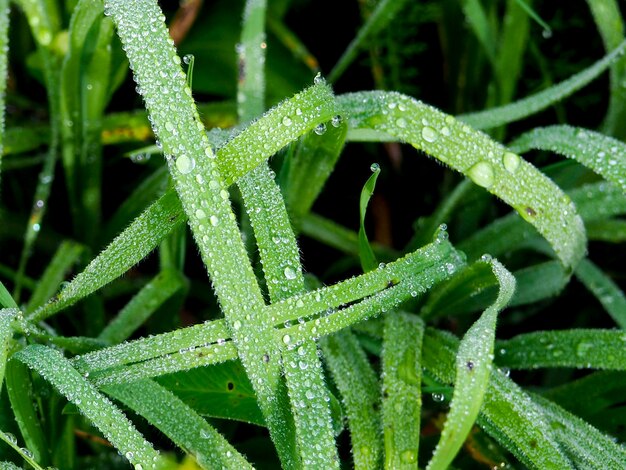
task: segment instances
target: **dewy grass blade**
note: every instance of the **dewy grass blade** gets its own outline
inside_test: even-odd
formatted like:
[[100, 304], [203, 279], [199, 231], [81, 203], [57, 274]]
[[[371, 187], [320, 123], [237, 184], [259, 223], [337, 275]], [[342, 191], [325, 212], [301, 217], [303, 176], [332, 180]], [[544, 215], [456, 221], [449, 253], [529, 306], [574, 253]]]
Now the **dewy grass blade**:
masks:
[[102, 340], [111, 344], [121, 343], [125, 340], [140, 326], [169, 298], [185, 286], [185, 281], [177, 271], [171, 270], [165, 270], [160, 273], [141, 289], [128, 303], [119, 313], [117, 317], [106, 326], [97, 337]]
[[[528, 467], [540, 469], [573, 469], [572, 465], [563, 453], [553, 434], [551, 426], [539, 408], [524, 391], [501, 372], [491, 374], [489, 384], [478, 420], [479, 425]], [[443, 383], [453, 383], [455, 374], [455, 350], [459, 341], [451, 335], [437, 330], [427, 329], [424, 337], [423, 362], [427, 371]]]
[[426, 468], [430, 470], [440, 469], [445, 470], [452, 462], [464, 442], [480, 411], [491, 374], [497, 314], [506, 306], [512, 297], [515, 289], [515, 278], [497, 260], [488, 260], [494, 275], [498, 280], [500, 289], [496, 300], [469, 329], [460, 343], [456, 357], [456, 375], [454, 391], [450, 405], [450, 409], [438, 444], [431, 459]]
[[19, 313], [19, 310], [15, 308], [0, 308], [0, 391], [1, 391], [4, 379], [5, 369], [11, 340], [13, 336], [13, 322], [15, 318]]
[[[16, 437], [9, 433], [6, 433], [0, 430], [0, 439], [15, 450], [23, 459], [31, 465], [31, 467], [37, 470], [44, 470], [33, 458], [32, 453], [27, 449], [20, 447], [17, 443]], [[12, 462], [0, 461], [0, 467], [4, 470], [23, 470], [23, 467], [19, 467]]]
[[524, 153], [531, 149], [536, 149], [552, 151], [575, 160], [591, 169], [598, 174], [619, 187], [626, 193], [626, 144], [618, 140], [590, 130], [563, 125], [559, 125], [542, 128], [536, 128], [515, 139], [509, 146], [513, 151]]
[[576, 468], [598, 468], [617, 469], [626, 467], [626, 449], [611, 436], [603, 433], [575, 415], [565, 410], [547, 399], [533, 394], [532, 399], [540, 406], [544, 414], [550, 420], [556, 438], [572, 461]]
[[130, 463], [135, 465], [135, 470], [155, 468], [159, 460], [159, 454], [141, 435], [123, 413], [71, 366], [70, 362], [57, 351], [40, 345], [31, 345], [13, 355], [12, 360], [19, 360], [37, 372], [71, 402], [77, 406], [85, 417], [91, 421], [103, 434], [112, 445], [118, 449]]
[[489, 129], [520, 120], [545, 109], [557, 102], [569, 96], [595, 79], [603, 72], [616, 60], [621, 57], [626, 46], [626, 40], [611, 52], [591, 66], [560, 83], [540, 92], [507, 105], [468, 114], [458, 115], [458, 119], [478, 129]]
[[509, 340], [498, 342], [496, 360], [498, 364], [513, 369], [526, 369], [566, 367], [573, 368], [588, 368], [608, 370], [626, 370], [626, 351], [623, 346], [626, 339], [626, 333], [621, 330], [578, 329], [570, 330], [546, 331], [535, 332], [519, 335]]
[[28, 302], [25, 312], [31, 312], [45, 304], [59, 289], [60, 284], [65, 278], [68, 272], [72, 267], [78, 261], [84, 250], [83, 246], [71, 241], [64, 241], [61, 245], [48, 265], [39, 282], [37, 283], [36, 288]]
[[183, 219], [178, 198], [175, 193], [167, 193], [147, 209], [95, 259], [60, 292], [58, 296], [28, 316], [31, 321], [40, 321], [75, 303], [79, 300], [89, 295], [120, 276], [150, 253], [172, 230], [183, 223]]
[[588, 259], [583, 259], [575, 271], [575, 275], [579, 281], [583, 283], [591, 293], [592, 292], [607, 312], [621, 329], [626, 329], [626, 297], [618, 285], [606, 274]]
[[514, 208], [548, 240], [565, 266], [573, 270], [585, 251], [586, 240], [583, 223], [576, 212], [576, 208], [562, 190], [534, 167], [484, 134], [473, 130], [468, 126], [437, 110], [405, 95], [393, 92], [362, 92], [338, 96], [338, 107], [350, 116], [350, 128], [372, 128], [394, 136], [399, 140], [405, 141], [435, 157], [446, 164], [468, 176], [473, 182], [499, 197]]
[[359, 240], [359, 255], [361, 262], [361, 266], [364, 272], [370, 271], [376, 268], [378, 263], [368, 239], [365, 228], [365, 217], [369, 201], [375, 189], [376, 182], [381, 170], [379, 164], [372, 164], [370, 168], [373, 173], [368, 179], [362, 189], [360, 197], [359, 209], [360, 223], [358, 236]]
[[420, 435], [421, 391], [422, 370], [421, 353], [424, 324], [417, 316], [401, 312], [392, 312], [384, 317], [384, 327], [382, 361], [382, 423], [384, 443], [384, 468], [388, 470], [416, 468]]
[[320, 340], [325, 361], [341, 394], [348, 420], [351, 438], [354, 463], [354, 468], [365, 469], [379, 469], [382, 457], [382, 445], [380, 433], [380, 420], [376, 411], [379, 407], [380, 401], [378, 380], [373, 370], [356, 338], [348, 329]]
[[104, 392], [123, 403], [137, 413], [170, 438], [173, 442], [187, 453], [193, 455], [201, 466], [206, 469], [218, 468], [240, 470], [253, 468], [241, 454], [233, 447], [204, 419], [172, 393], [151, 380], [144, 380], [131, 383], [105, 387]]
[[9, 19], [9, 0], [0, 0], [0, 176], [1, 178], [2, 162], [2, 158], [4, 145], [5, 123], [5, 95], [7, 79], [8, 43]]

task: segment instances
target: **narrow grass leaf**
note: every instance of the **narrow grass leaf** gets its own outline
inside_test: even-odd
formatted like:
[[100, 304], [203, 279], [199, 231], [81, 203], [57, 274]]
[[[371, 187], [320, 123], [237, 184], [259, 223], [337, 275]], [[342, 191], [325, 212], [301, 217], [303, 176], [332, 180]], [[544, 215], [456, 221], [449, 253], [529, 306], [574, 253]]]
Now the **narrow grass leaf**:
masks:
[[603, 220], [587, 223], [586, 228], [589, 239], [595, 241], [602, 241], [610, 243], [621, 243], [626, 241], [626, 221], [619, 219], [610, 219], [606, 220]]
[[575, 271], [575, 275], [598, 300], [620, 328], [626, 329], [626, 298], [623, 292], [620, 288], [611, 278], [588, 259], [583, 259]]
[[[31, 451], [18, 445], [16, 437], [9, 433], [6, 433], [0, 430], [0, 439], [15, 450], [31, 467], [37, 470], [45, 470], [34, 459]], [[19, 467], [13, 463], [5, 461], [0, 461], [0, 467], [4, 470], [23, 470], [23, 467]]]
[[233, 447], [204, 419], [168, 390], [154, 382], [149, 380], [144, 380], [131, 383], [106, 387], [103, 392], [120, 401], [140, 415], [166, 435], [179, 447], [189, 454], [193, 455], [201, 467], [207, 469], [219, 468], [236, 470], [253, 468], [241, 454]]
[[500, 289], [496, 300], [470, 328], [460, 342], [456, 357], [456, 375], [454, 391], [450, 405], [450, 409], [439, 442], [426, 469], [446, 469], [452, 462], [464, 442], [480, 411], [491, 374], [497, 314], [506, 306], [512, 297], [515, 290], [515, 277], [496, 260], [489, 260], [490, 267], [499, 284]]
[[365, 217], [369, 201], [374, 191], [377, 179], [381, 171], [378, 164], [372, 164], [371, 169], [373, 173], [368, 179], [362, 189], [360, 197], [359, 208], [360, 225], [358, 237], [359, 239], [359, 256], [361, 261], [361, 265], [364, 272], [370, 271], [379, 266], [368, 239], [365, 228]]
[[595, 79], [620, 57], [626, 45], [623, 41], [619, 46], [591, 66], [552, 87], [507, 105], [467, 114], [459, 115], [459, 119], [478, 129], [489, 129], [520, 120], [545, 109], [557, 102], [569, 96]]
[[138, 217], [98, 256], [59, 293], [57, 297], [31, 314], [29, 318], [33, 321], [40, 321], [52, 315], [86, 297], [120, 276], [150, 253], [172, 230], [184, 222], [180, 209], [180, 204], [175, 193], [167, 193], [153, 204]]
[[576, 368], [588, 368], [608, 370], [626, 370], [626, 351], [624, 347], [626, 339], [626, 333], [620, 330], [584, 329], [573, 329], [554, 331], [542, 331], [523, 334], [508, 340], [498, 342], [496, 360], [500, 365], [515, 369], [553, 368], [559, 367]]
[[9, 17], [9, 0], [1, 0], [0, 3], [0, 175], [1, 177], [2, 165], [2, 156], [4, 153], [5, 129], [5, 95], [7, 80], [8, 45]]
[[4, 379], [6, 365], [10, 346], [10, 342], [13, 336], [13, 321], [20, 311], [15, 308], [0, 308], [0, 389], [1, 391]]
[[488, 19], [482, 4], [479, 0], [465, 0], [461, 2], [463, 11], [470, 27], [474, 33], [489, 60], [495, 65], [496, 59], [496, 53], [495, 49], [497, 44], [496, 35]]
[[7, 308], [18, 308], [17, 304], [2, 282], [0, 280], [0, 306]]
[[378, 4], [365, 23], [359, 30], [356, 36], [347, 47], [331, 71], [328, 77], [330, 82], [336, 82], [337, 80], [354, 60], [356, 58], [359, 51], [372, 36], [385, 29], [406, 3], [406, 0], [381, 0]]
[[[478, 420], [478, 424], [502, 445], [511, 452], [525, 465], [532, 468], [543, 468], [566, 469], [573, 468], [561, 450], [552, 433], [550, 425], [536, 405], [524, 391], [501, 372], [491, 374], [489, 384]], [[428, 328], [424, 335], [423, 360], [427, 372], [443, 383], [453, 383], [455, 375], [455, 357], [458, 339], [448, 333]]]
[[47, 266], [34, 291], [26, 307], [25, 312], [29, 313], [42, 306], [57, 293], [62, 282], [66, 277], [71, 268], [77, 263], [84, 250], [83, 246], [71, 241], [64, 241], [59, 247]]
[[545, 416], [549, 420], [555, 436], [568, 456], [569, 456], [576, 468], [596, 468], [617, 469], [626, 467], [626, 449], [613, 438], [601, 432], [583, 420], [565, 410], [549, 400], [538, 395], [533, 395], [532, 399], [539, 404]]
[[416, 468], [420, 436], [421, 390], [422, 373], [421, 350], [424, 324], [417, 316], [402, 312], [392, 312], [384, 317], [384, 327], [382, 359], [382, 422], [384, 445], [384, 468], [390, 470]]
[[109, 324], [101, 332], [98, 336], [98, 339], [112, 344], [120, 343], [127, 339], [138, 328], [166, 301], [185, 286], [185, 281], [177, 271], [171, 270], [164, 270], [149, 282], [138, 292]]
[[382, 457], [382, 445], [380, 433], [380, 420], [376, 410], [380, 407], [379, 384], [373, 369], [354, 335], [350, 331], [346, 330], [321, 340], [321, 345], [325, 361], [340, 392], [348, 420], [353, 451], [354, 467], [361, 469], [373, 469], [380, 468]]
[[590, 130], [564, 125], [557, 125], [541, 128], [535, 128], [516, 139], [508, 146], [515, 152], [524, 153], [531, 149], [536, 149], [552, 151], [573, 159], [586, 166], [616, 185], [626, 193], [626, 144], [618, 140]]
[[362, 92], [338, 96], [338, 105], [350, 118], [350, 126], [354, 128], [372, 128], [383, 131], [424, 151], [466, 175], [475, 183], [497, 196], [513, 207], [524, 219], [535, 227], [550, 243], [565, 266], [573, 270], [584, 252], [586, 241], [583, 224], [573, 204], [560, 188], [533, 166], [485, 135], [427, 105], [401, 94], [392, 92]]
[[39, 345], [31, 345], [15, 354], [12, 360], [19, 360], [40, 374], [44, 379], [48, 381], [63, 395], [80, 409], [81, 413], [99, 429], [107, 439], [136, 468], [155, 468], [159, 458], [159, 454], [141, 435], [123, 413], [72, 367], [68, 360], [63, 357], [58, 351]]

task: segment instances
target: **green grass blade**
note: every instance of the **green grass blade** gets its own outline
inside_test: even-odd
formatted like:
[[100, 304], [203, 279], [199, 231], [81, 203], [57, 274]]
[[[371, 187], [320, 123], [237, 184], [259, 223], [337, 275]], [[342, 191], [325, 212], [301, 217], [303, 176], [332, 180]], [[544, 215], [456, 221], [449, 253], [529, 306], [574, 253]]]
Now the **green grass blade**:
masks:
[[29, 318], [33, 321], [40, 321], [75, 303], [118, 277], [144, 258], [148, 254], [175, 228], [183, 223], [183, 218], [180, 212], [180, 203], [175, 193], [168, 193], [147, 209], [97, 257], [59, 293], [57, 297], [31, 314]]
[[13, 308], [18, 308], [17, 304], [2, 282], [0, 282], [0, 307]]
[[515, 278], [497, 260], [490, 260], [491, 269], [499, 284], [500, 289], [496, 300], [469, 329], [460, 343], [456, 357], [456, 375], [454, 391], [450, 405], [450, 410], [442, 432], [440, 440], [426, 469], [440, 469], [445, 470], [452, 462], [473, 426], [481, 408], [491, 373], [494, 347], [497, 314], [506, 306], [512, 297], [515, 289]]
[[59, 247], [36, 286], [36, 288], [28, 302], [25, 312], [31, 312], [45, 304], [57, 292], [62, 281], [66, 278], [67, 274], [78, 261], [84, 250], [83, 246], [71, 241], [64, 241]]
[[538, 395], [534, 395], [532, 400], [539, 404], [546, 417], [550, 420], [556, 438], [572, 461], [576, 468], [624, 468], [626, 464], [626, 449], [613, 438], [601, 432], [583, 420], [565, 410], [554, 403]]
[[98, 335], [98, 339], [113, 344], [120, 343], [125, 340], [138, 328], [166, 301], [173, 295], [185, 286], [185, 281], [177, 271], [169, 270], [165, 270], [160, 273], [141, 289], [128, 303], [119, 313], [117, 317], [106, 326], [104, 330]]
[[382, 457], [382, 445], [380, 433], [380, 420], [376, 410], [380, 405], [379, 386], [377, 378], [363, 351], [354, 335], [347, 330], [322, 339], [321, 344], [325, 361], [340, 392], [348, 420], [353, 451], [354, 467], [361, 469], [379, 469]]
[[[626, 58], [622, 57], [611, 66], [610, 75], [611, 91], [608, 110], [603, 125], [603, 132], [623, 140], [626, 135], [622, 124], [626, 116], [626, 97], [624, 93], [623, 81], [626, 76]], [[624, 38], [624, 23], [618, 2], [614, 0], [586, 0], [588, 4], [607, 52], [618, 46]]]
[[[0, 439], [15, 450], [25, 461], [29, 463], [31, 467], [37, 470], [44, 470], [33, 458], [32, 452], [27, 449], [20, 447], [17, 443], [17, 439], [12, 434], [6, 433], [0, 430]], [[19, 467], [11, 462], [0, 461], [0, 467], [4, 470], [23, 470], [23, 467]]]
[[420, 319], [414, 315], [398, 312], [385, 315], [382, 360], [382, 423], [384, 442], [384, 468], [390, 470], [416, 468], [420, 435], [421, 391], [421, 377], [422, 373], [421, 350], [424, 326]]
[[[489, 384], [478, 420], [478, 424], [502, 445], [516, 456], [526, 467], [545, 469], [569, 469], [573, 468], [563, 453], [552, 432], [550, 424], [538, 407], [524, 391], [502, 373], [492, 373]], [[443, 383], [453, 383], [455, 375], [455, 352], [458, 340], [449, 334], [428, 328], [424, 338], [423, 361], [427, 371]]]
[[2, 389], [2, 385], [4, 380], [5, 370], [11, 340], [13, 336], [13, 322], [15, 318], [19, 313], [19, 310], [12, 308], [0, 308], [0, 390]]
[[131, 383], [105, 387], [104, 392], [123, 403], [134, 411], [145, 418], [167, 436], [188, 454], [194, 455], [201, 467], [207, 469], [220, 468], [237, 470], [242, 469], [252, 469], [252, 467], [240, 453], [233, 447], [205, 420], [173, 394], [161, 386], [149, 380], [144, 380]]
[[371, 169], [373, 173], [368, 179], [362, 189], [360, 197], [359, 210], [360, 220], [360, 224], [358, 236], [359, 242], [359, 256], [361, 261], [361, 265], [364, 272], [370, 271], [374, 269], [378, 266], [378, 263], [369, 242], [365, 229], [365, 217], [369, 201], [375, 189], [376, 182], [381, 170], [378, 164], [372, 164]]
[[611, 65], [622, 53], [626, 46], [626, 42], [622, 42], [619, 46], [593, 65], [560, 83], [540, 92], [507, 105], [482, 111], [467, 114], [459, 115], [459, 119], [478, 129], [489, 129], [520, 120], [545, 109], [575, 92], [595, 79]]
[[19, 360], [40, 374], [48, 381], [63, 395], [80, 409], [81, 413], [99, 429], [107, 439], [136, 468], [154, 468], [159, 459], [159, 455], [147, 441], [143, 438], [124, 414], [105, 397], [101, 394], [82, 376], [70, 364], [58, 351], [39, 345], [31, 345], [15, 354], [12, 360]]
[[588, 259], [583, 259], [575, 271], [576, 276], [598, 300], [620, 328], [626, 329], [626, 298], [623, 292], [613, 280]]
[[495, 49], [496, 45], [495, 34], [492, 27], [489, 23], [485, 10], [479, 0], [465, 0], [461, 1], [463, 12], [470, 26], [488, 58], [494, 65], [496, 61], [496, 53]]
[[337, 62], [328, 76], [330, 82], [336, 82], [343, 73], [354, 60], [357, 56], [359, 51], [371, 37], [384, 29], [400, 11], [406, 2], [405, 0], [381, 0], [376, 7], [365, 23], [359, 30], [356, 36], [347, 47]]
[[259, 116], [265, 109], [265, 75], [264, 71], [265, 61], [265, 50], [267, 46], [265, 42], [265, 21], [267, 5], [266, 0], [247, 1], [244, 8], [243, 25], [240, 44], [238, 46], [239, 73], [237, 98], [238, 104], [238, 113], [241, 122], [247, 122]]
[[606, 220], [603, 220], [587, 223], [586, 228], [589, 239], [595, 241], [602, 241], [612, 243], [621, 243], [626, 241], [626, 221], [615, 219], [610, 219]]
[[2, 169], [2, 155], [4, 154], [5, 132], [5, 95], [7, 80], [7, 69], [9, 41], [8, 35], [9, 27], [9, 4], [8, 0], [1, 0], [0, 3], [0, 178]]
[[586, 239], [582, 222], [569, 198], [549, 179], [532, 166], [485, 135], [427, 105], [401, 94], [390, 92], [363, 92], [338, 96], [338, 105], [350, 118], [350, 126], [354, 128], [371, 128], [385, 132], [424, 151], [466, 175], [477, 184], [503, 200], [514, 208], [548, 240], [565, 266], [572, 270], [581, 258], [586, 244]]
[[619, 187], [626, 193], [626, 145], [618, 140], [590, 130], [563, 125], [535, 129], [524, 134], [511, 143], [509, 147], [520, 154], [532, 149], [538, 149], [552, 151], [576, 160], [594, 171]]
[[581, 368], [589, 368], [609, 370], [626, 370], [626, 351], [623, 346], [626, 339], [626, 333], [620, 330], [582, 329], [571, 329], [573, 330], [543, 331], [519, 335], [509, 340], [498, 342], [497, 353], [497, 363], [514, 369], [553, 368], [558, 367]]

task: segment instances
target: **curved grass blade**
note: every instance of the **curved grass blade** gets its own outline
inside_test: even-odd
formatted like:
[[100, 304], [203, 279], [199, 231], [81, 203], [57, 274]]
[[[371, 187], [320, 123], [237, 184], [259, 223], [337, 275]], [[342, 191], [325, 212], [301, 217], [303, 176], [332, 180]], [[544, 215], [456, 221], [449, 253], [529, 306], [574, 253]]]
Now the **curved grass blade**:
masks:
[[626, 40], [606, 56], [589, 67], [560, 83], [540, 92], [507, 105], [482, 111], [460, 115], [456, 118], [478, 129], [488, 129], [514, 122], [536, 113], [569, 96], [595, 79], [620, 57], [626, 46]]
[[144, 258], [151, 251], [175, 228], [181, 225], [184, 221], [180, 209], [180, 203], [175, 193], [167, 193], [147, 209], [97, 257], [59, 293], [57, 297], [28, 316], [32, 322], [40, 321], [71, 305], [102, 287], [118, 277]]
[[568, 456], [569, 456], [576, 468], [624, 468], [626, 464], [626, 449], [611, 437], [601, 432], [583, 420], [565, 410], [549, 400], [534, 394], [531, 399], [539, 404], [544, 415], [549, 419], [555, 436]]
[[18, 305], [15, 301], [2, 282], [0, 282], [0, 307], [9, 308], [13, 308], [18, 309]]
[[427, 470], [446, 469], [452, 462], [464, 442], [480, 411], [491, 374], [497, 314], [506, 306], [512, 297], [515, 290], [515, 278], [496, 260], [487, 261], [491, 266], [493, 274], [498, 281], [500, 289], [496, 300], [469, 329], [460, 343], [456, 357], [456, 374], [455, 385], [448, 415], [438, 444], [430, 461], [427, 466]]
[[370, 128], [387, 133], [424, 151], [466, 175], [475, 183], [497, 196], [513, 207], [525, 220], [531, 224], [547, 239], [565, 266], [573, 270], [585, 251], [586, 239], [582, 222], [576, 212], [576, 208], [562, 190], [534, 167], [485, 135], [427, 105], [401, 94], [392, 92], [362, 92], [343, 95], [337, 98], [339, 108], [349, 115], [351, 128]]
[[13, 355], [13, 360], [19, 360], [38, 373], [48, 381], [63, 395], [80, 409], [81, 413], [99, 429], [111, 444], [119, 450], [136, 468], [154, 468], [159, 459], [159, 453], [143, 438], [124, 414], [72, 367], [68, 360], [63, 357], [58, 351], [39, 345], [31, 345]]
[[378, 164], [372, 164], [371, 169], [373, 173], [368, 179], [362, 189], [360, 197], [359, 209], [360, 219], [360, 224], [358, 236], [359, 240], [359, 256], [361, 261], [361, 265], [364, 272], [370, 271], [374, 269], [378, 266], [378, 263], [369, 242], [365, 229], [365, 217], [369, 201], [375, 189], [376, 182], [381, 170]]
[[73, 265], [78, 261], [84, 250], [83, 246], [71, 241], [64, 241], [59, 247], [52, 259], [47, 266], [45, 271], [41, 278], [37, 283], [36, 288], [28, 302], [25, 312], [31, 312], [45, 304], [58, 290], [60, 285]]
[[515, 139], [509, 146], [514, 152], [523, 153], [531, 149], [536, 149], [552, 151], [573, 159], [586, 166], [616, 185], [626, 193], [626, 144], [618, 140], [590, 130], [563, 125], [557, 125], [541, 128], [536, 128]]
[[[33, 458], [32, 454], [29, 450], [25, 448], [19, 447], [17, 443], [17, 439], [12, 434], [6, 433], [0, 430], [0, 439], [15, 450], [31, 467], [37, 470], [44, 470]], [[0, 461], [0, 467], [4, 470], [23, 470], [23, 467], [19, 467], [12, 462], [8, 462]]]
[[[478, 425], [498, 441], [501, 445], [510, 451], [527, 467], [540, 469], [573, 469], [572, 465], [563, 453], [552, 432], [551, 426], [539, 408], [523, 390], [503, 374], [499, 373], [491, 373], [489, 383], [478, 420]], [[455, 351], [458, 340], [451, 335], [434, 329], [427, 329], [424, 337], [423, 362], [428, 372], [444, 383], [453, 383], [455, 375]]]
[[384, 325], [382, 360], [382, 423], [384, 442], [384, 468], [389, 470], [415, 468], [417, 463], [420, 433], [421, 393], [421, 377], [422, 373], [421, 350], [424, 324], [417, 316], [395, 311], [385, 316]]
[[577, 268], [575, 272], [576, 277], [590, 290], [602, 305], [607, 312], [621, 329], [626, 329], [626, 297], [623, 292], [613, 280], [588, 259], [583, 259]]
[[389, 24], [402, 8], [406, 2], [405, 0], [381, 0], [377, 4], [375, 9], [369, 17], [366, 22], [359, 30], [356, 36], [347, 47], [330, 73], [328, 78], [331, 83], [336, 81], [353, 61], [357, 56], [359, 50], [369, 38], [382, 30]]
[[322, 339], [320, 343], [324, 354], [325, 361], [340, 392], [348, 420], [351, 438], [354, 463], [354, 468], [365, 469], [374, 469], [379, 468], [382, 457], [382, 445], [380, 433], [380, 421], [376, 410], [379, 406], [380, 397], [378, 393], [379, 385], [375, 374], [357, 340], [350, 331], [346, 330]]
[[626, 332], [619, 330], [579, 329], [548, 331], [535, 332], [519, 335], [510, 340], [498, 342], [497, 364], [516, 369], [553, 368], [557, 367], [580, 368], [589, 368], [609, 370], [626, 370], [626, 352], [624, 345], [626, 338]]
[[173, 442], [187, 453], [193, 455], [202, 468], [208, 469], [219, 468], [236, 470], [253, 468], [241, 454], [233, 447], [205, 420], [173, 394], [157, 383], [146, 380], [106, 387], [102, 390], [115, 399], [120, 401], [146, 419], [154, 426], [170, 438]]
[[128, 303], [119, 313], [117, 317], [106, 326], [104, 330], [98, 335], [98, 339], [111, 344], [121, 343], [125, 340], [140, 326], [167, 300], [173, 295], [185, 286], [185, 282], [181, 275], [177, 271], [171, 270], [164, 270], [144, 286]]

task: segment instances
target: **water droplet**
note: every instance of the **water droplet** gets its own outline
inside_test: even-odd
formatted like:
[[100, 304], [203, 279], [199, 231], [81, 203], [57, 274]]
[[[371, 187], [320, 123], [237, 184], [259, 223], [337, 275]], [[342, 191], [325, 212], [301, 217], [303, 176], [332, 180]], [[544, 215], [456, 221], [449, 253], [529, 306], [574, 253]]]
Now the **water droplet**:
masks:
[[217, 216], [213, 215], [212, 215], [209, 220], [212, 226], [217, 226], [219, 223], [219, 218]]
[[404, 451], [401, 455], [401, 459], [403, 463], [411, 464], [417, 462], [417, 452], [412, 449]]
[[241, 327], [242, 326], [241, 321], [237, 320], [233, 323], [233, 327], [235, 330], [239, 330]]
[[195, 214], [198, 219], [202, 219], [206, 218], [206, 213], [201, 209], [197, 209], [195, 212]]
[[370, 167], [370, 169], [373, 173], [374, 172], [380, 171], [380, 165], [377, 163], [372, 163]]
[[6, 438], [10, 443], [15, 445], [17, 442], [17, 438], [11, 433], [6, 432], [5, 435]]
[[188, 54], [183, 57], [183, 62], [188, 65], [194, 60], [194, 55], [192, 54]]
[[484, 161], [480, 161], [472, 166], [467, 172], [471, 180], [478, 185], [485, 188], [490, 188], [494, 183], [494, 172], [491, 164]]
[[336, 128], [340, 126], [342, 122], [342, 117], [338, 115], [337, 115], [333, 117], [331, 121], [332, 126]]
[[405, 118], [398, 118], [395, 122], [396, 126], [400, 128], [406, 128], [407, 126], [407, 122]]
[[133, 452], [129, 452], [131, 451], [127, 452], [126, 452], [125, 456], [128, 460], [132, 460], [134, 456]]
[[35, 232], [39, 232], [41, 228], [40, 224], [38, 223], [36, 223], [32, 225], [32, 230]]
[[296, 111], [295, 112], [297, 116], [301, 116], [302, 115], [302, 111], [301, 108], [296, 108]]
[[291, 340], [290, 336], [288, 335], [284, 335], [282, 339], [283, 343], [285, 344], [289, 344]]
[[288, 116], [284, 116], [282, 120], [282, 123], [283, 125], [288, 127], [291, 126], [292, 122], [293, 122], [291, 118]]
[[542, 30], [542, 37], [545, 39], [550, 39], [552, 36], [552, 30], [548, 28]]
[[326, 125], [323, 123], [320, 124], [314, 128], [314, 132], [318, 135], [323, 135], [326, 131]]
[[427, 126], [423, 127], [421, 132], [422, 138], [426, 141], [431, 143], [436, 141], [438, 138], [438, 134], [436, 130], [431, 127]]
[[325, 81], [320, 72], [318, 72], [314, 78], [314, 84], [317, 85], [324, 83], [324, 81]]
[[178, 170], [183, 174], [189, 174], [195, 167], [195, 159], [186, 155], [182, 155], [177, 158], [175, 163]]
[[284, 270], [284, 274], [287, 279], [292, 280], [296, 278], [296, 273], [293, 268], [289, 267], [286, 267]]
[[593, 343], [584, 342], [580, 342], [582, 343], [579, 343], [576, 349], [576, 354], [580, 357], [586, 357], [587, 355], [593, 347]]
[[172, 132], [174, 129], [174, 125], [169, 121], [168, 120], [165, 124], [165, 128], [168, 132]]
[[515, 173], [519, 166], [520, 160], [519, 156], [511, 152], [505, 152], [502, 159], [503, 160], [503, 164], [506, 170], [510, 173]]
[[443, 394], [439, 393], [433, 393], [432, 396], [433, 401], [438, 402], [443, 402], [445, 398]]

